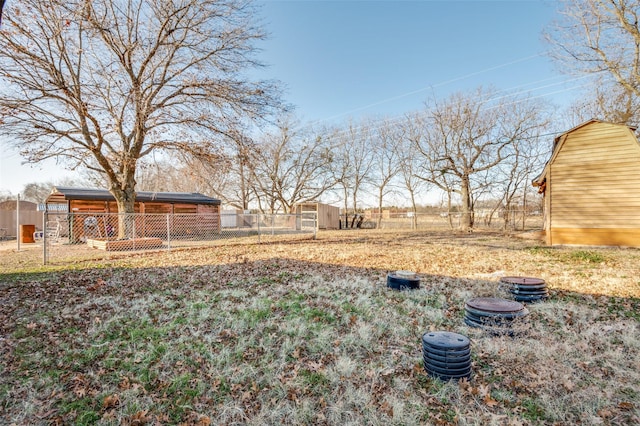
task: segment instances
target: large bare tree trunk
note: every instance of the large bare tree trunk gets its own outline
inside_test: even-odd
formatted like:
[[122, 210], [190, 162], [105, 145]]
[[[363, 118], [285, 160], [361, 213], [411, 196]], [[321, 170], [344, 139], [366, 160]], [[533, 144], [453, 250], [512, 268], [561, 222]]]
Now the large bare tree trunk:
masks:
[[413, 230], [417, 229], [418, 225], [417, 214], [417, 209], [415, 197], [415, 192], [411, 190], [409, 191], [410, 195], [411, 202], [412, 220], [412, 228]]
[[518, 141], [537, 135], [546, 122], [540, 105], [527, 98], [514, 100], [513, 96], [489, 108], [485, 105], [494, 99], [495, 92], [479, 89], [472, 95], [457, 94], [444, 101], [434, 100], [427, 116], [421, 120], [421, 134], [414, 135], [415, 145], [421, 155], [425, 159], [422, 177], [425, 181], [432, 183], [449, 194], [453, 192], [461, 195], [461, 211], [460, 230], [470, 230], [474, 224], [474, 203], [478, 196], [491, 185], [491, 178], [500, 165], [514, 155], [513, 145]]
[[135, 221], [134, 217], [135, 209], [135, 182], [128, 188], [123, 189], [117, 188], [112, 188], [111, 191], [115, 198], [118, 209], [118, 239], [126, 239], [135, 237]]
[[468, 231], [473, 228], [473, 208], [471, 200], [470, 187], [470, 180], [468, 176], [463, 176], [461, 180], [460, 195], [461, 193], [461, 214], [460, 229], [463, 231]]
[[378, 212], [379, 212], [376, 225], [377, 229], [380, 229], [381, 227], [383, 212], [383, 187], [379, 187], [378, 202]]

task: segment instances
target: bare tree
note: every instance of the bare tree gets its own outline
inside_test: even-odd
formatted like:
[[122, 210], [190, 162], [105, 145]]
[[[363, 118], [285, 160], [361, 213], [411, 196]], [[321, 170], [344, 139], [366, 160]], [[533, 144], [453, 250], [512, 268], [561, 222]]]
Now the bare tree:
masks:
[[525, 99], [517, 99], [497, 96], [496, 91], [479, 89], [473, 93], [453, 95], [443, 102], [433, 100], [425, 113], [425, 128], [420, 139], [416, 141], [416, 147], [425, 159], [426, 172], [423, 178], [449, 193], [454, 192], [460, 196], [461, 218], [460, 227], [463, 231], [473, 228], [473, 214], [474, 192], [486, 185], [486, 173], [495, 167], [513, 154], [511, 147], [515, 141], [522, 139], [541, 126], [538, 115], [540, 110], [538, 105]]
[[248, 210], [251, 201], [255, 199], [252, 183], [251, 152], [256, 149], [252, 140], [236, 134], [225, 149], [215, 156], [204, 158], [193, 157], [189, 156], [183, 159], [182, 175], [190, 177], [187, 181], [198, 191], [219, 198], [226, 204], [241, 210]]
[[35, 183], [26, 184], [23, 188], [22, 194], [25, 201], [31, 201], [37, 203], [41, 203], [45, 201], [48, 196], [51, 192], [54, 185], [53, 183], [34, 182]]
[[627, 91], [620, 86], [612, 86], [603, 82], [590, 89], [584, 96], [574, 102], [563, 112], [563, 116], [565, 123], [559, 128], [564, 129], [570, 129], [591, 119], [596, 118], [609, 122], [623, 124], [636, 123], [640, 122], [640, 98], [634, 94]]
[[[262, 30], [254, 25], [255, 9], [249, 0], [186, 0], [178, 2], [155, 0], [23, 0], [12, 3], [5, 13], [0, 39], [0, 111], [12, 111], [2, 115], [1, 133], [15, 138], [28, 162], [36, 162], [52, 157], [66, 160], [70, 168], [85, 167], [103, 174], [121, 212], [133, 212], [138, 164], [151, 153], [176, 151], [200, 157], [216, 154], [222, 137], [229, 132], [229, 123], [262, 115], [278, 103], [274, 86], [268, 82], [252, 82], [243, 77], [244, 70], [257, 66], [254, 43], [264, 38]], [[123, 236], [125, 223], [121, 223], [119, 238]]]
[[228, 133], [228, 143], [222, 145], [216, 154], [203, 157], [194, 156], [187, 153], [174, 159], [175, 167], [179, 179], [175, 181], [174, 189], [187, 192], [196, 191], [219, 198], [226, 204], [240, 210], [248, 210], [250, 204], [256, 197], [253, 184], [252, 153], [259, 149], [255, 142], [238, 129], [231, 129]]
[[347, 228], [349, 202], [350, 192], [350, 188], [354, 173], [352, 166], [352, 159], [348, 152], [349, 147], [344, 138], [335, 137], [339, 142], [335, 150], [335, 158], [331, 168], [332, 177], [336, 183], [336, 187], [340, 187], [343, 205], [344, 221], [344, 227]]
[[281, 122], [277, 133], [266, 136], [259, 149], [255, 150], [251, 157], [252, 169], [254, 173], [253, 183], [261, 199], [266, 202], [269, 212], [274, 213], [280, 206], [285, 213], [290, 213], [296, 204], [317, 200], [334, 184], [330, 171], [333, 155], [327, 139], [309, 132], [305, 134], [297, 130], [286, 120]]
[[353, 213], [356, 214], [358, 210], [358, 197], [363, 187], [370, 182], [370, 175], [373, 165], [373, 160], [372, 151], [370, 145], [370, 132], [369, 125], [364, 122], [358, 127], [350, 121], [348, 128], [341, 130], [333, 137], [336, 141], [334, 166], [332, 170], [336, 185], [341, 187], [343, 194], [345, 221], [345, 226], [347, 222], [349, 206], [348, 204], [351, 200]]
[[400, 142], [395, 148], [397, 150], [400, 163], [399, 173], [402, 183], [408, 194], [411, 202], [412, 220], [412, 229], [416, 229], [418, 225], [417, 204], [416, 197], [420, 190], [425, 189], [425, 185], [426, 181], [419, 176], [420, 164], [416, 149], [414, 147], [414, 141], [420, 141], [419, 133], [420, 131], [419, 119], [415, 120], [414, 115], [409, 115], [402, 124], [402, 130]]
[[381, 227], [383, 203], [383, 198], [391, 192], [391, 184], [398, 174], [401, 167], [401, 156], [398, 148], [402, 142], [401, 130], [399, 126], [386, 120], [378, 124], [375, 129], [371, 131], [371, 150], [373, 158], [371, 185], [376, 188], [378, 203], [377, 229]]
[[[555, 22], [547, 32], [546, 37], [554, 47], [551, 52], [552, 57], [557, 60], [562, 70], [573, 73], [597, 76], [595, 87], [603, 88], [595, 97], [595, 101], [600, 100], [600, 110], [604, 109], [609, 116], [608, 120], [621, 123], [627, 123], [633, 118], [637, 118], [637, 107], [632, 99], [640, 97], [640, 0], [564, 0], [560, 14], [561, 18]], [[612, 79], [617, 88], [611, 88], [607, 81]], [[611, 99], [615, 99], [615, 106], [611, 104]], [[612, 91], [616, 94], [611, 96]]]
[[515, 223], [516, 204], [517, 199], [521, 198], [520, 208], [524, 218], [527, 201], [527, 196], [531, 188], [531, 180], [544, 166], [544, 162], [550, 155], [550, 148], [540, 133], [544, 129], [541, 124], [540, 129], [533, 129], [530, 135], [514, 141], [510, 148], [511, 154], [491, 173], [497, 188], [493, 193], [499, 197], [491, 214], [501, 207], [503, 211], [503, 229], [507, 229], [510, 223]]
[[71, 187], [81, 185], [85, 183], [82, 179], [75, 177], [64, 177], [55, 181], [39, 182], [34, 182], [25, 184], [22, 190], [22, 200], [29, 201], [36, 203], [44, 203], [49, 195], [50, 195], [54, 187], [59, 186]]
[[[458, 184], [453, 175], [446, 173], [446, 170], [439, 168], [441, 167], [438, 160], [436, 147], [438, 142], [430, 137], [430, 124], [428, 118], [423, 112], [410, 115], [407, 136], [410, 142], [410, 149], [415, 150], [416, 164], [416, 177], [429, 185], [433, 185], [440, 190], [446, 195], [446, 216], [450, 227], [453, 229], [452, 213], [453, 211], [453, 197]], [[432, 152], [432, 145], [434, 149]]]
[[221, 194], [227, 203], [244, 211], [248, 210], [251, 201], [256, 195], [254, 190], [255, 186], [253, 179], [255, 178], [252, 161], [253, 157], [252, 153], [259, 149], [252, 140], [236, 132], [234, 139], [233, 150], [229, 164], [229, 184], [224, 186], [224, 192]]

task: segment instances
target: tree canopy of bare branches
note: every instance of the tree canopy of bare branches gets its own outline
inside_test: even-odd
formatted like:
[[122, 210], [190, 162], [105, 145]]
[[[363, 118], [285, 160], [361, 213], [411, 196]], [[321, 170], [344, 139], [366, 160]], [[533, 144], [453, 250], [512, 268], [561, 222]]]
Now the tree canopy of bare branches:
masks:
[[384, 203], [384, 197], [393, 192], [393, 183], [396, 177], [400, 174], [402, 165], [403, 153], [401, 152], [402, 136], [402, 128], [395, 123], [385, 120], [374, 128], [372, 126], [372, 136], [371, 149], [373, 157], [373, 163], [371, 181], [371, 185], [375, 188], [378, 202], [378, 213], [376, 225], [380, 229], [382, 218], [382, 211]]
[[347, 220], [347, 213], [349, 209], [349, 201], [351, 201], [354, 215], [358, 210], [358, 201], [363, 188], [371, 181], [371, 172], [374, 165], [374, 160], [371, 147], [371, 140], [370, 123], [363, 122], [358, 125], [350, 121], [350, 123], [331, 137], [336, 140], [335, 153], [335, 159], [332, 164], [331, 172], [337, 188], [338, 186], [342, 194], [345, 218], [345, 224]]
[[612, 85], [619, 87], [605, 90], [608, 94], [614, 91], [616, 100], [612, 105], [611, 99], [602, 99], [601, 92], [594, 97], [600, 108], [599, 112], [604, 112], [609, 120], [626, 124], [633, 118], [637, 119], [637, 102], [632, 99], [640, 97], [640, 0], [565, 0], [559, 18], [546, 33], [547, 40], [551, 42], [553, 47], [551, 54], [558, 62], [561, 69], [572, 73], [598, 75], [597, 86]]
[[507, 159], [515, 156], [514, 147], [517, 141], [528, 137], [546, 123], [540, 119], [540, 106], [527, 100], [497, 94], [494, 90], [485, 90], [481, 88], [474, 92], [466, 94], [455, 94], [443, 101], [433, 100], [427, 107], [425, 113], [416, 119], [422, 121], [422, 131], [413, 133], [415, 146], [424, 160], [421, 177], [449, 194], [455, 193], [460, 197], [461, 218], [460, 227], [463, 231], [473, 228], [473, 210], [476, 192], [484, 190], [491, 184], [491, 171]]
[[589, 85], [588, 89], [584, 95], [569, 105], [563, 113], [563, 120], [564, 126], [560, 127], [562, 129], [570, 129], [591, 119], [596, 118], [605, 121], [614, 123], [635, 125], [640, 122], [640, 97], [626, 90], [622, 87], [603, 82], [594, 86]]
[[290, 213], [296, 204], [312, 201], [317, 201], [334, 183], [330, 170], [334, 157], [328, 138], [315, 134], [310, 131], [304, 132], [296, 128], [289, 119], [285, 119], [280, 122], [277, 131], [266, 135], [258, 148], [251, 153], [251, 164], [253, 175], [252, 184], [261, 204], [266, 203], [261, 209], [271, 213], [281, 209], [286, 213]]
[[272, 82], [248, 80], [244, 72], [261, 64], [256, 59], [256, 43], [264, 38], [263, 30], [255, 25], [256, 8], [249, 0], [186, 0], [176, 1], [154, 0], [22, 0], [10, 3], [5, 10], [0, 38], [0, 90], [1, 134], [14, 141], [27, 161], [36, 162], [53, 157], [66, 162], [69, 167], [93, 169], [104, 175], [121, 212], [133, 212], [136, 183], [135, 177], [139, 162], [152, 153], [178, 152], [198, 157], [215, 156], [228, 134], [231, 126], [256, 119], [279, 105], [277, 88]]

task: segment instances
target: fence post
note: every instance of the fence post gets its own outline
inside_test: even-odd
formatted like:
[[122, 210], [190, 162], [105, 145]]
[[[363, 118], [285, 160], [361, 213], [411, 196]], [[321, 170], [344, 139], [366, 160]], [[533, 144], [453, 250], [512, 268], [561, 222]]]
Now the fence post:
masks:
[[317, 238], [318, 220], [318, 212], [316, 211], [317, 212], [313, 212], [314, 216], [314, 225], [313, 230], [314, 228], [313, 235], [313, 239], [316, 240]]
[[42, 226], [43, 232], [42, 236], [43, 246], [43, 265], [47, 265], [47, 246], [48, 242], [47, 237], [48, 212], [46, 208], [45, 209], [43, 213], [43, 222]]
[[258, 231], [258, 243], [262, 242], [261, 241], [261, 233], [260, 220], [260, 216], [259, 212], [256, 216], [257, 225]]
[[170, 244], [171, 244], [170, 227], [170, 216], [168, 213], [166, 216], [167, 235], [167, 250], [169, 251], [171, 247]]
[[21, 238], [20, 231], [20, 195], [18, 192], [17, 196], [16, 213], [16, 233], [17, 239], [16, 237], [17, 245], [17, 250], [19, 253], [20, 249], [20, 236]]
[[[136, 233], [136, 218], [137, 220], [135, 213], [134, 213], [130, 215], [134, 216], [133, 217], [132, 232], [132, 248], [135, 252], [136, 248], [135, 245], [137, 236]], [[130, 214], [126, 213], [124, 214], [128, 215]]]

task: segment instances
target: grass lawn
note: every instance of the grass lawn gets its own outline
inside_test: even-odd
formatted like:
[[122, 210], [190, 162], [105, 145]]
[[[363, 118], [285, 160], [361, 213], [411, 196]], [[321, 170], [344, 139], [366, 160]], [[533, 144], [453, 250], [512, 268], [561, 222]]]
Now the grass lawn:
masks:
[[[546, 248], [535, 242], [496, 234], [478, 233], [455, 236], [444, 232], [389, 232], [361, 230], [319, 233], [317, 240], [231, 245], [35, 267], [20, 262], [20, 253], [2, 252], [0, 262], [0, 424], [251, 425], [284, 424], [334, 425], [491, 424], [640, 424], [640, 250], [607, 248]], [[519, 337], [495, 336], [463, 324], [465, 301], [476, 296], [507, 296], [497, 281], [506, 274], [544, 278], [552, 294], [547, 302], [527, 305], [530, 313], [519, 326]], [[427, 377], [422, 365], [421, 334], [435, 330], [453, 331], [470, 337], [474, 375], [469, 381], [445, 382]], [[386, 288], [386, 274], [396, 270], [413, 270], [421, 276], [421, 290], [399, 292]]]

